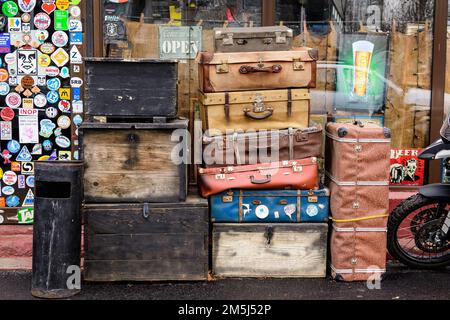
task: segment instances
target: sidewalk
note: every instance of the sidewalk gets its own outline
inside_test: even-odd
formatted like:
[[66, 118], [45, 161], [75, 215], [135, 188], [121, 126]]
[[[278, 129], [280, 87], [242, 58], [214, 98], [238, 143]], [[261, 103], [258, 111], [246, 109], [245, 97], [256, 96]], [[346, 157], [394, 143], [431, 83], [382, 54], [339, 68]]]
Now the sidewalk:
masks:
[[[409, 299], [420, 300], [441, 299], [450, 300], [450, 268], [439, 271], [428, 271], [412, 270], [396, 266], [390, 268], [381, 286], [381, 290], [369, 290], [365, 283], [338, 283], [328, 279], [271, 279], [261, 280], [251, 279], [241, 280], [235, 279], [219, 280], [208, 283], [173, 283], [101, 284], [83, 283], [82, 293], [72, 299], [83, 300], [128, 299], [163, 299], [212, 300], [216, 299], [225, 300], [264, 300], [269, 299], [294, 300], [311, 299], [315, 300], [344, 299], [363, 300], [370, 299], [405, 300]], [[33, 299], [29, 292], [30, 288], [31, 272], [0, 273], [0, 300], [22, 300]]]

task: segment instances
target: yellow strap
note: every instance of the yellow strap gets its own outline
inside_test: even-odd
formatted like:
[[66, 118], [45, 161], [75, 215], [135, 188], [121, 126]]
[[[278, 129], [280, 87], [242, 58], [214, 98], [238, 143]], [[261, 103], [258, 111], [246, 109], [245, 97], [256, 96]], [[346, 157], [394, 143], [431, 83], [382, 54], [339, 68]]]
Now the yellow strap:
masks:
[[369, 220], [381, 218], [385, 218], [390, 216], [388, 215], [379, 215], [377, 216], [372, 216], [361, 218], [349, 219], [343, 220], [339, 220], [332, 218], [331, 218], [334, 222], [339, 223], [344, 223], [353, 222]]

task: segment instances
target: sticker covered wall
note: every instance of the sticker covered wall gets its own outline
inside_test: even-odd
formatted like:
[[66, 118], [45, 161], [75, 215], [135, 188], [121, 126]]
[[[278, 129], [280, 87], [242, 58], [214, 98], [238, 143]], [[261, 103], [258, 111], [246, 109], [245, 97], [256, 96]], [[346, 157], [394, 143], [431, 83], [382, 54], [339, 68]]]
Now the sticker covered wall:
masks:
[[0, 182], [0, 224], [33, 224], [34, 184], [34, 161], [71, 160], [79, 157], [75, 147], [79, 145], [76, 131], [83, 118], [81, 87], [83, 83], [81, 78], [82, 65], [82, 43], [81, 0], [9, 0], [0, 2]]

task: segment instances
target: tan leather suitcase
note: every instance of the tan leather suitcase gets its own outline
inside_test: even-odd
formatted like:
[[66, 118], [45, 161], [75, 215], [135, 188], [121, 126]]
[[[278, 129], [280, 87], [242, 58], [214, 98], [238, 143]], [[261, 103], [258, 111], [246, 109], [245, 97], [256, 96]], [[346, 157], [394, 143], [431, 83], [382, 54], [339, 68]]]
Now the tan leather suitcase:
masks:
[[293, 31], [285, 26], [270, 26], [268, 27], [250, 27], [228, 28], [214, 28], [215, 52], [246, 52], [269, 51], [283, 51], [292, 49]]
[[316, 158], [309, 158], [307, 159], [267, 163], [255, 165], [237, 166], [233, 166], [217, 168], [203, 168], [199, 169], [199, 183], [201, 195], [205, 198], [222, 192], [231, 189], [285, 189], [314, 190], [318, 189], [318, 167]]
[[201, 108], [201, 115], [203, 123], [203, 128], [209, 136], [215, 136], [228, 134], [237, 131], [252, 131], [295, 128], [301, 129], [309, 127], [310, 96], [308, 89], [286, 89], [282, 90], [252, 91], [223, 93], [211, 93], [201, 94], [200, 100]]
[[338, 224], [333, 224], [333, 229], [331, 233], [331, 242], [330, 246], [331, 256], [331, 274], [334, 279], [342, 281], [354, 281], [379, 280], [386, 270], [386, 249], [387, 235], [385, 226], [381, 226], [377, 228], [352, 227], [348, 228], [343, 227]]
[[211, 137], [207, 135], [203, 135], [203, 159], [206, 167], [212, 167], [232, 165], [242, 165], [287, 160], [302, 159], [312, 157], [321, 157], [321, 152], [323, 131], [321, 126], [317, 125], [306, 129], [291, 129], [245, 133], [222, 136]]
[[283, 88], [314, 88], [316, 84], [316, 64], [318, 53], [317, 49], [305, 48], [298, 48], [288, 51], [245, 52], [229, 53], [199, 53], [197, 60], [199, 67], [199, 87], [201, 91], [205, 93], [272, 89]]

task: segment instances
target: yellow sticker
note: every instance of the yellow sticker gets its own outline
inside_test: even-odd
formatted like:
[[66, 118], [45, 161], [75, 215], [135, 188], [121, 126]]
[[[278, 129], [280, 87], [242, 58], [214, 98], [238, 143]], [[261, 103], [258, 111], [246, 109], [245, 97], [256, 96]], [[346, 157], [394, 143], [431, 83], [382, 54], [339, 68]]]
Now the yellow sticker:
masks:
[[59, 91], [59, 95], [61, 100], [70, 100], [71, 98], [71, 89], [69, 88], [60, 88]]
[[0, 179], [4, 178], [3, 177], [3, 170], [4, 169], [0, 168]]
[[30, 98], [26, 98], [22, 99], [22, 108], [25, 109], [33, 109], [34, 107], [34, 100]]
[[69, 1], [70, 0], [56, 0], [56, 5], [59, 10], [66, 10], [68, 9], [70, 4]]
[[45, 54], [40, 54], [38, 60], [38, 64], [43, 67], [47, 67], [50, 66], [51, 62], [51, 59], [49, 55]]
[[46, 161], [51, 157], [47, 155], [43, 156], [42, 156], [37, 160], [40, 161]]

